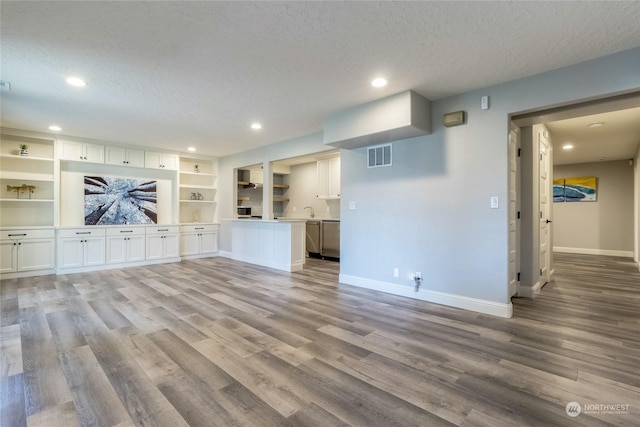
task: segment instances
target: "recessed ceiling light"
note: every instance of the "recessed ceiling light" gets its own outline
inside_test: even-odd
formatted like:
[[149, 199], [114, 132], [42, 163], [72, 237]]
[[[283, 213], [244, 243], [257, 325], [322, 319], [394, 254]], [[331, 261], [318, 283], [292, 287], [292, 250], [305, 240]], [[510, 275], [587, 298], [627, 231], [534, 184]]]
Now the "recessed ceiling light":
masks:
[[82, 87], [86, 86], [86, 82], [82, 79], [78, 77], [70, 77], [66, 79], [66, 82], [70, 85], [77, 87]]
[[60, 131], [62, 130], [61, 127], [60, 127], [56, 125], [52, 125], [48, 127], [49, 130], [54, 131]]
[[375, 87], [383, 87], [387, 85], [387, 80], [383, 78], [379, 77], [380, 78], [374, 78], [376, 79], [372, 80], [371, 85]]
[[195, 152], [196, 150], [196, 148], [194, 147], [188, 147], [187, 150], [191, 152]]
[[566, 150], [570, 150], [574, 148], [575, 147], [571, 144], [566, 144], [562, 146], [562, 149]]
[[595, 123], [590, 123], [589, 126], [590, 128], [594, 128], [601, 127], [605, 124], [602, 122], [593, 122]]
[[262, 125], [259, 123], [252, 123], [251, 126], [251, 128], [257, 130], [262, 128]]

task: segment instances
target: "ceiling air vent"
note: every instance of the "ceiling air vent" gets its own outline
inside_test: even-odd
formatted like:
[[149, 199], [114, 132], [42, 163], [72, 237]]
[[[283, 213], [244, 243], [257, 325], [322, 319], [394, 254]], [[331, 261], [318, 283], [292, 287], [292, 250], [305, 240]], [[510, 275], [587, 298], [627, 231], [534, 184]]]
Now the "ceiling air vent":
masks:
[[369, 146], [367, 150], [368, 158], [368, 168], [380, 167], [385, 166], [390, 166], [392, 163], [392, 149], [391, 144], [386, 144], [370, 147]]

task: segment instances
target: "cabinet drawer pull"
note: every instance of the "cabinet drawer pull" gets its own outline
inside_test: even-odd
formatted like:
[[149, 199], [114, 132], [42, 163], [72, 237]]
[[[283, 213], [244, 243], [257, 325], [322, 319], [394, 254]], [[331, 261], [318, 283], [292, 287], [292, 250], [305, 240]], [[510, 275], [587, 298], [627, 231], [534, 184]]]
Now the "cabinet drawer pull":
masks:
[[195, 230], [204, 230], [204, 227], [195, 227]]
[[19, 233], [21, 234], [8, 234], [8, 237], [14, 237], [25, 236], [28, 234], [24, 233]]
[[161, 232], [165, 231], [169, 231], [169, 229], [158, 229], [157, 231]]
[[76, 232], [76, 235], [89, 235], [93, 232], [90, 231], [86, 231], [88, 232]]
[[120, 230], [120, 233], [133, 233], [133, 230]]

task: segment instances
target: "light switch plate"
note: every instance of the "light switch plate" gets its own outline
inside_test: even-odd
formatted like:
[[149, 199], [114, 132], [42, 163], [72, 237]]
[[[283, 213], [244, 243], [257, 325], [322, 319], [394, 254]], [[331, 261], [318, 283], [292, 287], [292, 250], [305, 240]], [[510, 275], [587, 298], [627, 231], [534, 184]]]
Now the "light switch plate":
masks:
[[490, 200], [490, 205], [492, 209], [497, 209], [499, 206], [499, 200], [497, 196], [492, 196]]
[[352, 201], [350, 202], [349, 203], [349, 210], [356, 210], [357, 206], [357, 202], [353, 201]]
[[489, 96], [482, 96], [481, 99], [481, 109], [484, 110], [488, 110], [489, 108]]

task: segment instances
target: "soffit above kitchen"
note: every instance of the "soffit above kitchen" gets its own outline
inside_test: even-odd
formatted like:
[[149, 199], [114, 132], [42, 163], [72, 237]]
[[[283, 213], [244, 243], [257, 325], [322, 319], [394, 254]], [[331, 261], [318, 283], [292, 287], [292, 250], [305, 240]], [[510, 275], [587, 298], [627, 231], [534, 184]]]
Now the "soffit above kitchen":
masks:
[[[109, 2], [38, 2], [2, 1], [0, 19], [1, 80], [11, 83], [11, 89], [1, 89], [1, 126], [44, 132], [51, 123], [62, 127], [61, 134], [181, 151], [193, 145], [199, 154], [223, 156], [321, 131], [324, 119], [332, 113], [408, 90], [433, 100], [571, 65], [640, 46], [640, 2]], [[63, 80], [73, 74], [88, 81], [85, 88], [71, 88]], [[374, 89], [369, 82], [382, 75], [390, 84]], [[251, 129], [253, 122], [262, 123], [262, 130]]]

